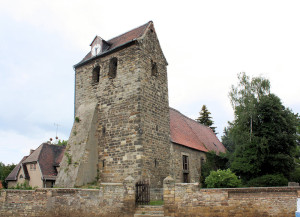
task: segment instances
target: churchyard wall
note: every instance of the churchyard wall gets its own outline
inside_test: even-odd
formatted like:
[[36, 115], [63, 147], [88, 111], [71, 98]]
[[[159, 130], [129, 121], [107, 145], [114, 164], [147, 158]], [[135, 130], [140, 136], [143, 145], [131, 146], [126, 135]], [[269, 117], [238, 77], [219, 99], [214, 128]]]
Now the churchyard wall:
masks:
[[255, 217], [272, 216], [281, 217], [294, 216], [297, 209], [297, 199], [300, 195], [300, 187], [269, 187], [259, 188], [209, 189], [200, 189], [198, 183], [175, 183], [173, 179], [168, 176], [164, 181], [164, 212], [166, 216], [198, 216], [225, 217], [232, 216]]
[[[297, 199], [300, 195], [300, 187], [276, 187], [266, 188], [200, 189], [198, 183], [175, 183], [171, 177], [167, 177], [164, 181], [164, 216], [201, 216], [226, 217], [230, 216], [257, 217], [272, 216], [281, 217], [294, 216], [297, 209]], [[124, 183], [102, 183], [99, 189], [74, 189], [66, 188], [40, 189], [32, 190], [4, 190], [0, 191], [0, 216], [105, 216], [134, 216], [135, 210], [135, 186], [133, 178], [124, 180]]]
[[92, 216], [123, 216], [133, 216], [135, 209], [134, 185], [131, 179], [127, 179], [122, 183], [116, 183], [114, 184], [110, 183], [100, 185], [100, 189], [67, 189], [58, 188], [50, 189], [22, 190], [4, 190], [0, 191], [0, 216], [79, 216], [83, 216], [87, 217]]

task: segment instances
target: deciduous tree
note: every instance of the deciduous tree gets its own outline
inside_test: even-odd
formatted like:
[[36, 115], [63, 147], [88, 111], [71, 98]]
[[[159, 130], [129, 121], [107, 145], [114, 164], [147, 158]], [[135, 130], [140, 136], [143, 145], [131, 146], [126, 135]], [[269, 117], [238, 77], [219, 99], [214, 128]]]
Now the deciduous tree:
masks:
[[239, 81], [238, 86], [233, 86], [229, 94], [234, 111], [235, 118], [231, 125], [229, 134], [231, 139], [235, 145], [235, 149], [231, 164], [231, 169], [239, 175], [245, 180], [247, 180], [268, 174], [282, 174], [287, 178], [290, 172], [294, 169], [293, 150], [295, 150], [297, 138], [296, 132], [297, 122], [297, 118], [292, 111], [283, 106], [279, 98], [275, 95], [270, 93], [270, 83], [267, 79], [260, 77], [255, 77], [251, 79], [244, 72], [238, 75]]
[[6, 184], [5, 180], [10, 173], [15, 167], [16, 166], [15, 164], [11, 164], [5, 165], [4, 163], [0, 162], [0, 180], [2, 181], [2, 185], [6, 188], [7, 188], [7, 182]]

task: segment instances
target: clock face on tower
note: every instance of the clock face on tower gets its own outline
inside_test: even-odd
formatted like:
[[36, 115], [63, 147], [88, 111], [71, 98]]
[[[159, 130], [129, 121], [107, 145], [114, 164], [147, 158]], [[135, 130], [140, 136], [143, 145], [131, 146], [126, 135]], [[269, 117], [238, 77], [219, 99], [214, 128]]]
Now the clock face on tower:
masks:
[[101, 45], [99, 44], [97, 44], [93, 46], [92, 51], [92, 55], [95, 56], [99, 54], [101, 50]]

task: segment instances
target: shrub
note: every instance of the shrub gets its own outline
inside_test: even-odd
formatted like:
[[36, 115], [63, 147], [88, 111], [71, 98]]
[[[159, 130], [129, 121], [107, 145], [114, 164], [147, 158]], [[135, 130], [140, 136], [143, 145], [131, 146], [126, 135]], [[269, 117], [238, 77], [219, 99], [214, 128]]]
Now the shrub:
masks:
[[284, 177], [283, 174], [267, 174], [269, 175], [264, 175], [260, 177], [255, 178], [250, 180], [247, 184], [248, 187], [264, 187], [281, 186], [286, 186], [288, 185], [288, 181], [287, 178]]
[[68, 141], [69, 140], [61, 140], [63, 141], [59, 140], [57, 144], [59, 146], [66, 146]]
[[290, 177], [289, 181], [293, 182], [297, 182], [300, 183], [300, 166], [299, 168], [298, 166], [294, 169], [295, 170], [290, 173]]
[[72, 164], [72, 156], [67, 152], [65, 152], [65, 156], [67, 157], [67, 161], [68, 165]]
[[28, 190], [32, 190], [36, 188], [32, 188], [31, 185], [30, 187], [27, 181], [26, 182], [19, 184], [18, 182], [17, 185], [15, 187], [11, 187], [8, 189], [15, 189]]
[[205, 182], [208, 188], [232, 188], [241, 186], [241, 181], [230, 169], [224, 170], [220, 170], [220, 169], [216, 171], [211, 171], [209, 176], [205, 179]]
[[218, 169], [227, 169], [228, 167], [228, 155], [223, 153], [219, 153], [219, 155], [216, 155], [216, 153], [212, 151], [206, 154], [206, 161], [204, 162], [203, 163], [201, 167], [201, 177], [200, 182], [204, 188], [205, 186], [206, 188], [205, 180], [210, 174], [211, 171], [215, 171]]

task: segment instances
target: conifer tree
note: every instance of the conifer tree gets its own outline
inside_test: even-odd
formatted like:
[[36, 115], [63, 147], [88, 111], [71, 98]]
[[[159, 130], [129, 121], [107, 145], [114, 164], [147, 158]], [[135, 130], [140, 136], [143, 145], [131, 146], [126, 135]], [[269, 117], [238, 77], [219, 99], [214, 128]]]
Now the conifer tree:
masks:
[[215, 131], [216, 127], [211, 126], [215, 123], [212, 120], [211, 114], [208, 110], [206, 106], [207, 105], [203, 105], [201, 110], [199, 114], [201, 115], [196, 119], [197, 122], [209, 127], [213, 130], [214, 133], [216, 133]]

